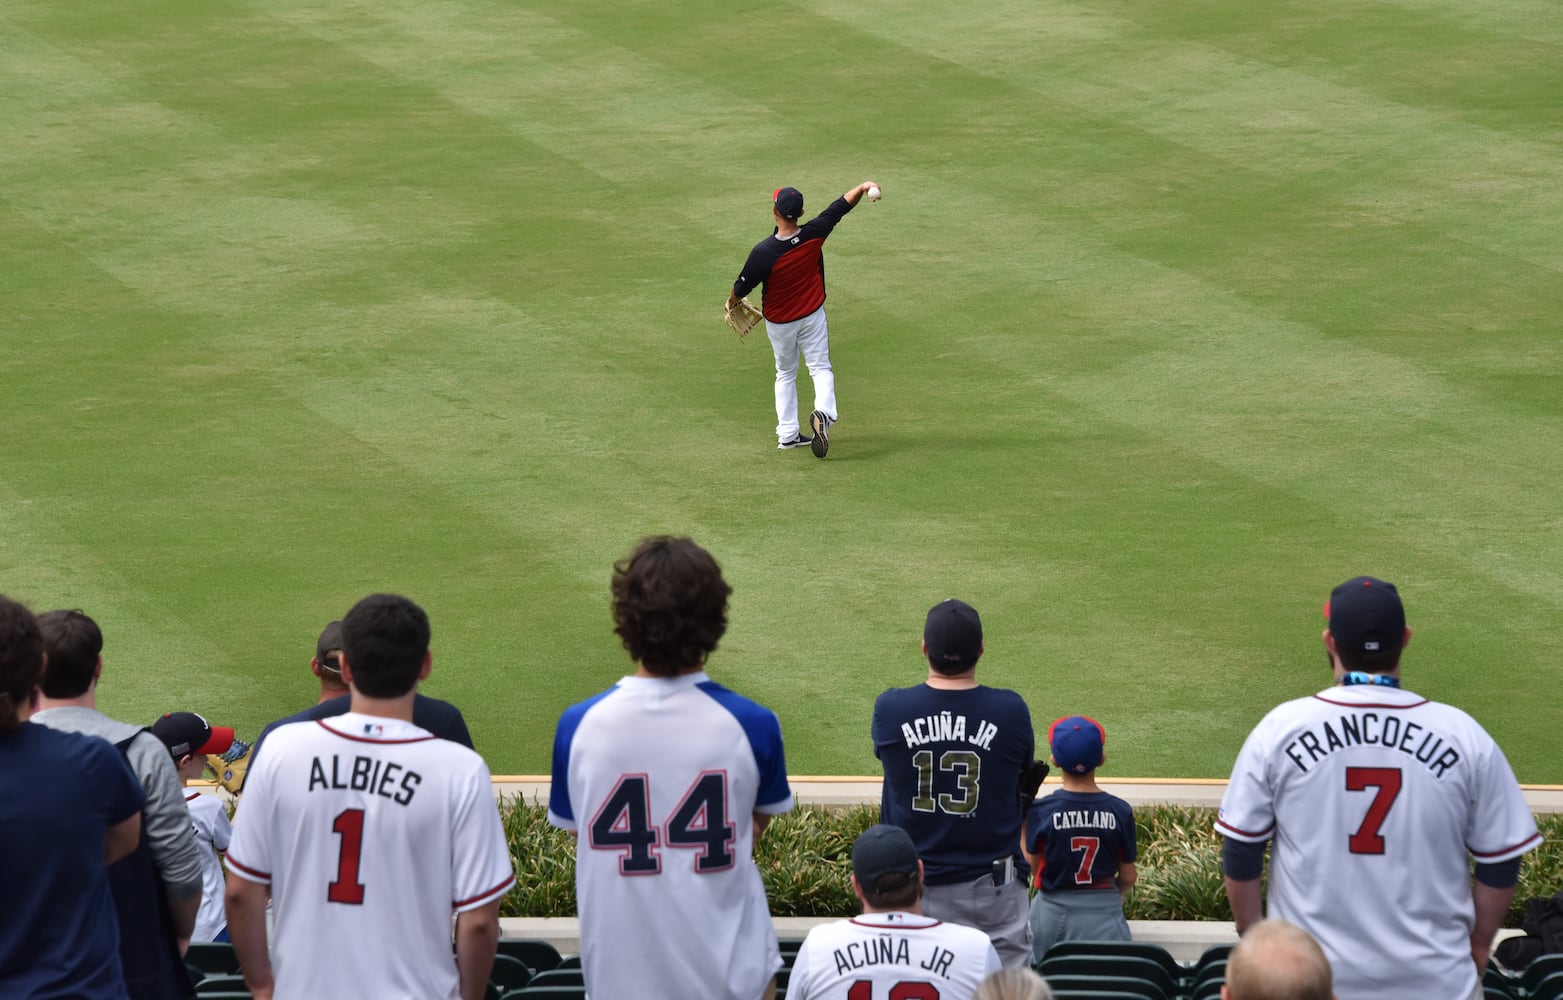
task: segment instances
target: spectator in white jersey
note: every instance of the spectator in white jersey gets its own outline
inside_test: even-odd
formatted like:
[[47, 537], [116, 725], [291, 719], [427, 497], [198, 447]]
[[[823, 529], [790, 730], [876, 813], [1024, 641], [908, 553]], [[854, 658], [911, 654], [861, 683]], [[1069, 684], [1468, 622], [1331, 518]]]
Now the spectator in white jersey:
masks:
[[[398, 595], [374, 594], [359, 601], [343, 620], [341, 671], [351, 690], [352, 712], [278, 728], [250, 770], [228, 853], [227, 910], [231, 938], [254, 1000], [308, 1000], [342, 997], [478, 1000], [484, 997], [497, 949], [500, 903], [515, 879], [488, 769], [477, 753], [418, 728], [412, 721], [416, 687], [432, 670], [429, 620], [420, 606]], [[268, 934], [267, 899], [272, 902], [273, 932]]]
[[898, 827], [881, 824], [870, 827], [853, 842], [850, 884], [863, 909], [860, 916], [814, 927], [805, 938], [792, 966], [787, 993], [789, 1000], [857, 1000], [876, 997], [936, 997], [942, 1000], [970, 1000], [985, 977], [1003, 966], [986, 932], [922, 915], [923, 867], [910, 836]]
[[1542, 842], [1533, 816], [1502, 750], [1470, 715], [1402, 688], [1400, 658], [1411, 637], [1396, 587], [1365, 575], [1336, 586], [1326, 604], [1323, 638], [1335, 684], [1317, 694], [1283, 703], [1261, 720], [1241, 747], [1221, 807], [1216, 829], [1225, 837], [1223, 857], [1227, 893], [1240, 934], [1260, 920], [1265, 844], [1273, 839], [1268, 887], [1268, 914], [1294, 923], [1317, 938], [1333, 969], [1336, 989], [1344, 1000], [1423, 1000], [1427, 997], [1479, 998], [1492, 942], [1515, 892], [1522, 856]]
[[1321, 948], [1307, 932], [1282, 920], [1263, 920], [1249, 927], [1240, 941], [1230, 954], [1220, 995], [1223, 1000], [1333, 1000], [1331, 967]]
[[[752, 846], [771, 818], [792, 808], [779, 722], [775, 713], [715, 683], [704, 670], [726, 628], [729, 587], [712, 555], [688, 538], [651, 537], [615, 566], [611, 587], [614, 628], [637, 668], [608, 690], [564, 711], [556, 731], [548, 821], [577, 835], [576, 882], [584, 981], [593, 998], [653, 1000], [753, 1000], [773, 996], [781, 958], [760, 874], [752, 858]], [[627, 946], [645, 960], [630, 959]]]
[[219, 856], [228, 849], [232, 830], [225, 803], [215, 795], [204, 795], [188, 786], [190, 782], [202, 777], [208, 765], [207, 756], [225, 753], [235, 742], [234, 729], [227, 727], [213, 727], [200, 715], [188, 711], [163, 714], [149, 729], [167, 746], [185, 790], [185, 798], [201, 862], [203, 875], [203, 894], [191, 940], [197, 942], [225, 942], [229, 941], [224, 904], [224, 873]]

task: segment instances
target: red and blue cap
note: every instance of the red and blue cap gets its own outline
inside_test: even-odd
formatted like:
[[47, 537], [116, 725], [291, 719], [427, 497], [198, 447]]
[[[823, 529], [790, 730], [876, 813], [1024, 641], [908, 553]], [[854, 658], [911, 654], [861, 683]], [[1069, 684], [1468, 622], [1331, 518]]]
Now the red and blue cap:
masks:
[[798, 189], [789, 186], [780, 188], [773, 192], [773, 205], [777, 213], [790, 221], [794, 221], [801, 216], [804, 206], [804, 196]]
[[1096, 769], [1104, 761], [1105, 731], [1099, 722], [1088, 717], [1078, 715], [1061, 718], [1053, 722], [1048, 731], [1048, 741], [1052, 755], [1060, 768], [1071, 773], [1084, 774]]

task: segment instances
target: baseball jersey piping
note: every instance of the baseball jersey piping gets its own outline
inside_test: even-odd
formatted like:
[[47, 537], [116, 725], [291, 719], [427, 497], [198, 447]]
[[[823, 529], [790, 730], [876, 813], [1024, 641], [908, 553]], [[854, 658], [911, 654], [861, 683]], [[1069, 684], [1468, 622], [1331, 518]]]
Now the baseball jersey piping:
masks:
[[463, 900], [453, 902], [453, 909], [459, 909], [487, 899], [508, 890], [516, 882], [513, 874], [495, 887]]
[[407, 744], [439, 739], [430, 733], [423, 736], [400, 739], [379, 739], [370, 737], [353, 735], [341, 732], [327, 725], [327, 720], [315, 720], [317, 725], [336, 736], [348, 740], [356, 742], [362, 742], [380, 745]]
[[1541, 842], [1542, 836], [1539, 831], [1530, 837], [1516, 845], [1488, 852], [1471, 851], [1472, 856], [1477, 859], [1498, 858], [1504, 855], [1524, 853]]
[[1232, 833], [1231, 835], [1241, 838], [1264, 838], [1270, 836], [1275, 828], [1274, 822], [1262, 831], [1246, 831], [1236, 827], [1218, 818], [1217, 826]]
[[241, 875], [248, 877], [251, 881], [259, 881], [269, 883], [272, 879], [271, 874], [251, 868], [234, 858], [231, 853], [226, 856], [227, 864], [231, 867], [237, 869]]
[[883, 922], [872, 922], [870, 914], [864, 914], [857, 917], [851, 918], [849, 922], [855, 925], [877, 929], [891, 929], [899, 931], [913, 931], [933, 929], [942, 926], [943, 921], [935, 919], [928, 923], [919, 925], [902, 924], [891, 921]]
[[1351, 708], [1395, 710], [1402, 710], [1414, 708], [1429, 704], [1430, 700], [1425, 697], [1413, 703], [1405, 704], [1369, 703], [1361, 703], [1350, 701], [1338, 701], [1328, 698], [1321, 694], [1316, 694], [1311, 697], [1332, 705]]

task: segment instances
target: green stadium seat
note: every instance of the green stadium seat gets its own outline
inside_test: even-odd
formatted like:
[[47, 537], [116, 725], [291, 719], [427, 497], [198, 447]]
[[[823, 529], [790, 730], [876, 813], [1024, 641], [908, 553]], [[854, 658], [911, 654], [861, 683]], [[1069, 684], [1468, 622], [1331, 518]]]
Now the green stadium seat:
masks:
[[231, 975], [212, 975], [204, 977], [196, 987], [196, 992], [199, 997], [214, 993], [237, 992], [249, 992], [242, 975], [233, 974]]
[[1126, 956], [1150, 959], [1160, 965], [1173, 983], [1180, 983], [1191, 978], [1194, 970], [1181, 964], [1163, 947], [1152, 942], [1115, 940], [1106, 941], [1073, 940], [1059, 942], [1053, 945], [1043, 957], [1044, 961], [1051, 958], [1081, 955], [1111, 957]]
[[1558, 954], [1543, 954], [1532, 961], [1520, 974], [1519, 980], [1521, 989], [1528, 994], [1535, 992], [1536, 988], [1545, 977], [1553, 973], [1563, 970], [1563, 953]]
[[511, 938], [501, 938], [498, 944], [498, 953], [518, 959], [534, 972], [546, 971], [560, 966], [562, 957], [556, 947], [548, 941], [533, 939]]
[[507, 992], [501, 1000], [585, 1000], [586, 994], [584, 986], [529, 986], [521, 989]]
[[1528, 1000], [1563, 1000], [1563, 969], [1542, 975], [1526, 992]]
[[1059, 975], [1073, 975], [1127, 977], [1146, 981], [1157, 986], [1163, 996], [1170, 1000], [1182, 994], [1180, 982], [1157, 960], [1132, 954], [1070, 954], [1054, 956], [1051, 951], [1035, 968], [1048, 981]]
[[1054, 991], [1076, 991], [1117, 994], [1143, 1000], [1176, 1000], [1177, 994], [1169, 994], [1151, 981], [1125, 976], [1061, 974], [1056, 973], [1043, 976]]
[[527, 986], [584, 986], [584, 975], [582, 969], [562, 969], [557, 968], [549, 970], [536, 971]]
[[1207, 948], [1193, 966], [1193, 971], [1196, 977], [1200, 970], [1212, 963], [1218, 961], [1224, 963], [1228, 960], [1230, 953], [1235, 946], [1235, 942], [1215, 945]]
[[533, 977], [533, 970], [518, 959], [508, 955], [496, 955], [493, 969], [488, 980], [502, 993], [526, 986]]
[[204, 975], [220, 974], [229, 975], [237, 973], [239, 969], [237, 955], [230, 943], [205, 942], [193, 942], [189, 946], [185, 959], [186, 964], [201, 970]]
[[569, 955], [561, 958], [559, 965], [555, 968], [570, 969], [578, 969], [582, 967], [580, 955]]

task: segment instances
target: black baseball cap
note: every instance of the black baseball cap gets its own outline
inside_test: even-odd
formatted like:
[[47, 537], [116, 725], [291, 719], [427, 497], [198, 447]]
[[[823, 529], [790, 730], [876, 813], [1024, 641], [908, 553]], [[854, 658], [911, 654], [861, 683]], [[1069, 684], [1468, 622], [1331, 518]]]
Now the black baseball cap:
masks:
[[1324, 613], [1338, 649], [1357, 656], [1373, 658], [1381, 654], [1393, 655], [1404, 644], [1405, 616], [1403, 605], [1394, 585], [1369, 576], [1357, 576], [1335, 587], [1324, 607]]
[[150, 728], [152, 733], [165, 743], [173, 756], [180, 757], [191, 754], [203, 755], [223, 753], [231, 747], [235, 738], [235, 730], [228, 727], [213, 727], [199, 714], [187, 712], [176, 712], [163, 715]]
[[803, 211], [804, 203], [803, 195], [798, 189], [791, 187], [783, 187], [776, 190], [773, 194], [773, 204], [778, 214], [789, 220], [795, 220], [800, 217]]
[[317, 640], [316, 661], [322, 669], [335, 672], [340, 672], [340, 660], [335, 664], [328, 663], [328, 656], [333, 652], [339, 654], [343, 647], [342, 632], [342, 623], [339, 619], [328, 624], [320, 634]]
[[980, 618], [976, 610], [964, 602], [952, 598], [935, 605], [928, 613], [925, 625], [924, 642], [930, 664], [944, 673], [960, 674], [975, 666], [983, 650], [983, 636]]
[[851, 855], [852, 871], [859, 884], [865, 891], [880, 892], [894, 891], [916, 881], [918, 874], [918, 858], [916, 849], [909, 835], [901, 827], [885, 824], [876, 824], [863, 832], [854, 842]]

